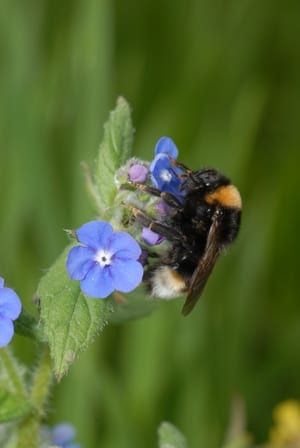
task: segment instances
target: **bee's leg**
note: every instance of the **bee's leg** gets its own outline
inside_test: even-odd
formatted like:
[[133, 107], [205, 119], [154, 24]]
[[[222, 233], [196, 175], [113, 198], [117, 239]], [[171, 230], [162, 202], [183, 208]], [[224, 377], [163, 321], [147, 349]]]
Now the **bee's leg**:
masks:
[[180, 162], [176, 161], [178, 160], [172, 159], [171, 163], [175, 166], [182, 169], [184, 171], [188, 174], [192, 173], [192, 170], [188, 168], [188, 167]]
[[174, 208], [181, 210], [183, 209], [182, 203], [173, 195], [171, 193], [165, 192], [161, 192], [160, 196], [166, 203], [168, 205]]
[[182, 209], [182, 205], [180, 201], [173, 195], [171, 193], [163, 192], [156, 188], [148, 186], [143, 184], [137, 183], [132, 183], [131, 185], [142, 191], [146, 192], [154, 196], [161, 197], [166, 203], [168, 205], [174, 208], [181, 209]]
[[136, 208], [132, 208], [132, 212], [137, 221], [143, 226], [147, 227], [151, 230], [166, 238], [171, 241], [177, 240], [182, 241], [186, 240], [186, 238], [181, 232], [174, 228], [172, 228], [166, 225], [154, 220], [150, 217], [140, 210]]

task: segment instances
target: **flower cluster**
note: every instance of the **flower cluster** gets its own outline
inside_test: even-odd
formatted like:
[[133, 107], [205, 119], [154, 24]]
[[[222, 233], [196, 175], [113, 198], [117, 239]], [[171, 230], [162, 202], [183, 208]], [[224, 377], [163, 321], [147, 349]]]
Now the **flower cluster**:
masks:
[[9, 344], [14, 334], [14, 328], [13, 321], [17, 319], [21, 312], [21, 302], [18, 296], [13, 289], [4, 286], [4, 279], [0, 277], [0, 348], [4, 347]]
[[[116, 173], [115, 181], [120, 193], [115, 204], [117, 220], [112, 219], [113, 224], [125, 231], [114, 231], [110, 223], [103, 221], [92, 221], [85, 224], [74, 233], [79, 244], [72, 248], [68, 255], [66, 266], [71, 279], [79, 281], [81, 289], [87, 296], [101, 299], [106, 298], [115, 291], [127, 293], [133, 290], [143, 281], [143, 266], [146, 260], [147, 248], [156, 247], [165, 241], [164, 237], [156, 233], [150, 227], [134, 225], [130, 227], [131, 218], [125, 217], [126, 224], [120, 222], [120, 209], [124, 209], [137, 208], [145, 212], [150, 216], [160, 218], [169, 214], [168, 205], [158, 197], [147, 194], [147, 187], [154, 188], [162, 192], [170, 193], [180, 201], [184, 202], [184, 193], [181, 189], [182, 181], [182, 169], [177, 166], [175, 161], [178, 156], [178, 149], [172, 140], [168, 137], [163, 137], [157, 142], [153, 161], [149, 163], [135, 158], [131, 159]], [[137, 186], [130, 194], [121, 187], [128, 183]], [[146, 189], [138, 187], [144, 184]]]
[[161, 191], [171, 193], [181, 201], [184, 199], [184, 192], [180, 188], [182, 182], [180, 176], [182, 174], [182, 170], [175, 165], [174, 162], [178, 156], [178, 149], [172, 140], [167, 137], [162, 137], [157, 143], [155, 149], [155, 157], [150, 166], [151, 177], [153, 185]]

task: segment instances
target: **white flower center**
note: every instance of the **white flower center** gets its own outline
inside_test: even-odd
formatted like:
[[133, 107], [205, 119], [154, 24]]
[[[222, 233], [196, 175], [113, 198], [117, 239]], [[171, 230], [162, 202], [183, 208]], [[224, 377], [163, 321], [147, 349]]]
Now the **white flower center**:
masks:
[[170, 182], [172, 178], [172, 174], [166, 169], [164, 169], [160, 171], [160, 177], [163, 181], [168, 182]]
[[94, 258], [95, 261], [102, 267], [106, 266], [111, 264], [112, 253], [102, 249], [101, 249], [99, 250], [98, 250]]

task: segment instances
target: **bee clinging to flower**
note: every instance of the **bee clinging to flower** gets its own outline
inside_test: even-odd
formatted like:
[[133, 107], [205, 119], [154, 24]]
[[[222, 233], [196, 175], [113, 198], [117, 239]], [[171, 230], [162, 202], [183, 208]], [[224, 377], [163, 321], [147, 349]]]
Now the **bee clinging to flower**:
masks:
[[182, 311], [185, 316], [191, 312], [202, 293], [208, 279], [221, 252], [234, 241], [237, 236], [240, 227], [242, 203], [240, 195], [236, 187], [231, 183], [230, 179], [214, 169], [208, 168], [194, 171], [177, 162], [178, 150], [171, 139], [164, 137], [159, 140], [156, 149], [156, 155], [150, 166], [150, 176], [151, 182], [142, 183], [132, 182], [137, 189], [162, 199], [169, 211], [155, 218], [151, 217], [137, 207], [133, 208], [133, 214], [136, 220], [142, 225], [169, 242], [169, 247], [166, 252], [158, 256], [154, 262], [145, 267], [144, 280], [154, 297], [169, 299], [186, 293], [186, 298]]

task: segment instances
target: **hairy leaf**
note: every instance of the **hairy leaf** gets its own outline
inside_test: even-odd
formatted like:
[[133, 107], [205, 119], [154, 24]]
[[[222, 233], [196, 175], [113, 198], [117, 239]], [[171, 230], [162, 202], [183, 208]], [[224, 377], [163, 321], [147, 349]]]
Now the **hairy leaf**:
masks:
[[101, 206], [103, 212], [113, 204], [116, 188], [114, 181], [114, 177], [117, 169], [125, 163], [130, 156], [132, 150], [133, 134], [134, 130], [132, 124], [130, 107], [123, 97], [118, 97], [116, 108], [110, 113], [109, 121], [104, 126], [104, 135], [102, 143], [100, 145], [95, 176], [99, 199], [97, 202]]
[[40, 300], [41, 316], [45, 335], [48, 340], [54, 365], [55, 374], [58, 380], [68, 371], [70, 365], [75, 359], [79, 352], [85, 350], [95, 337], [103, 328], [106, 324], [112, 308], [111, 304], [107, 301], [88, 298], [81, 292], [79, 282], [70, 280], [66, 271], [65, 263], [67, 254], [71, 247], [68, 247], [49, 270], [41, 280], [37, 291], [37, 295]]

